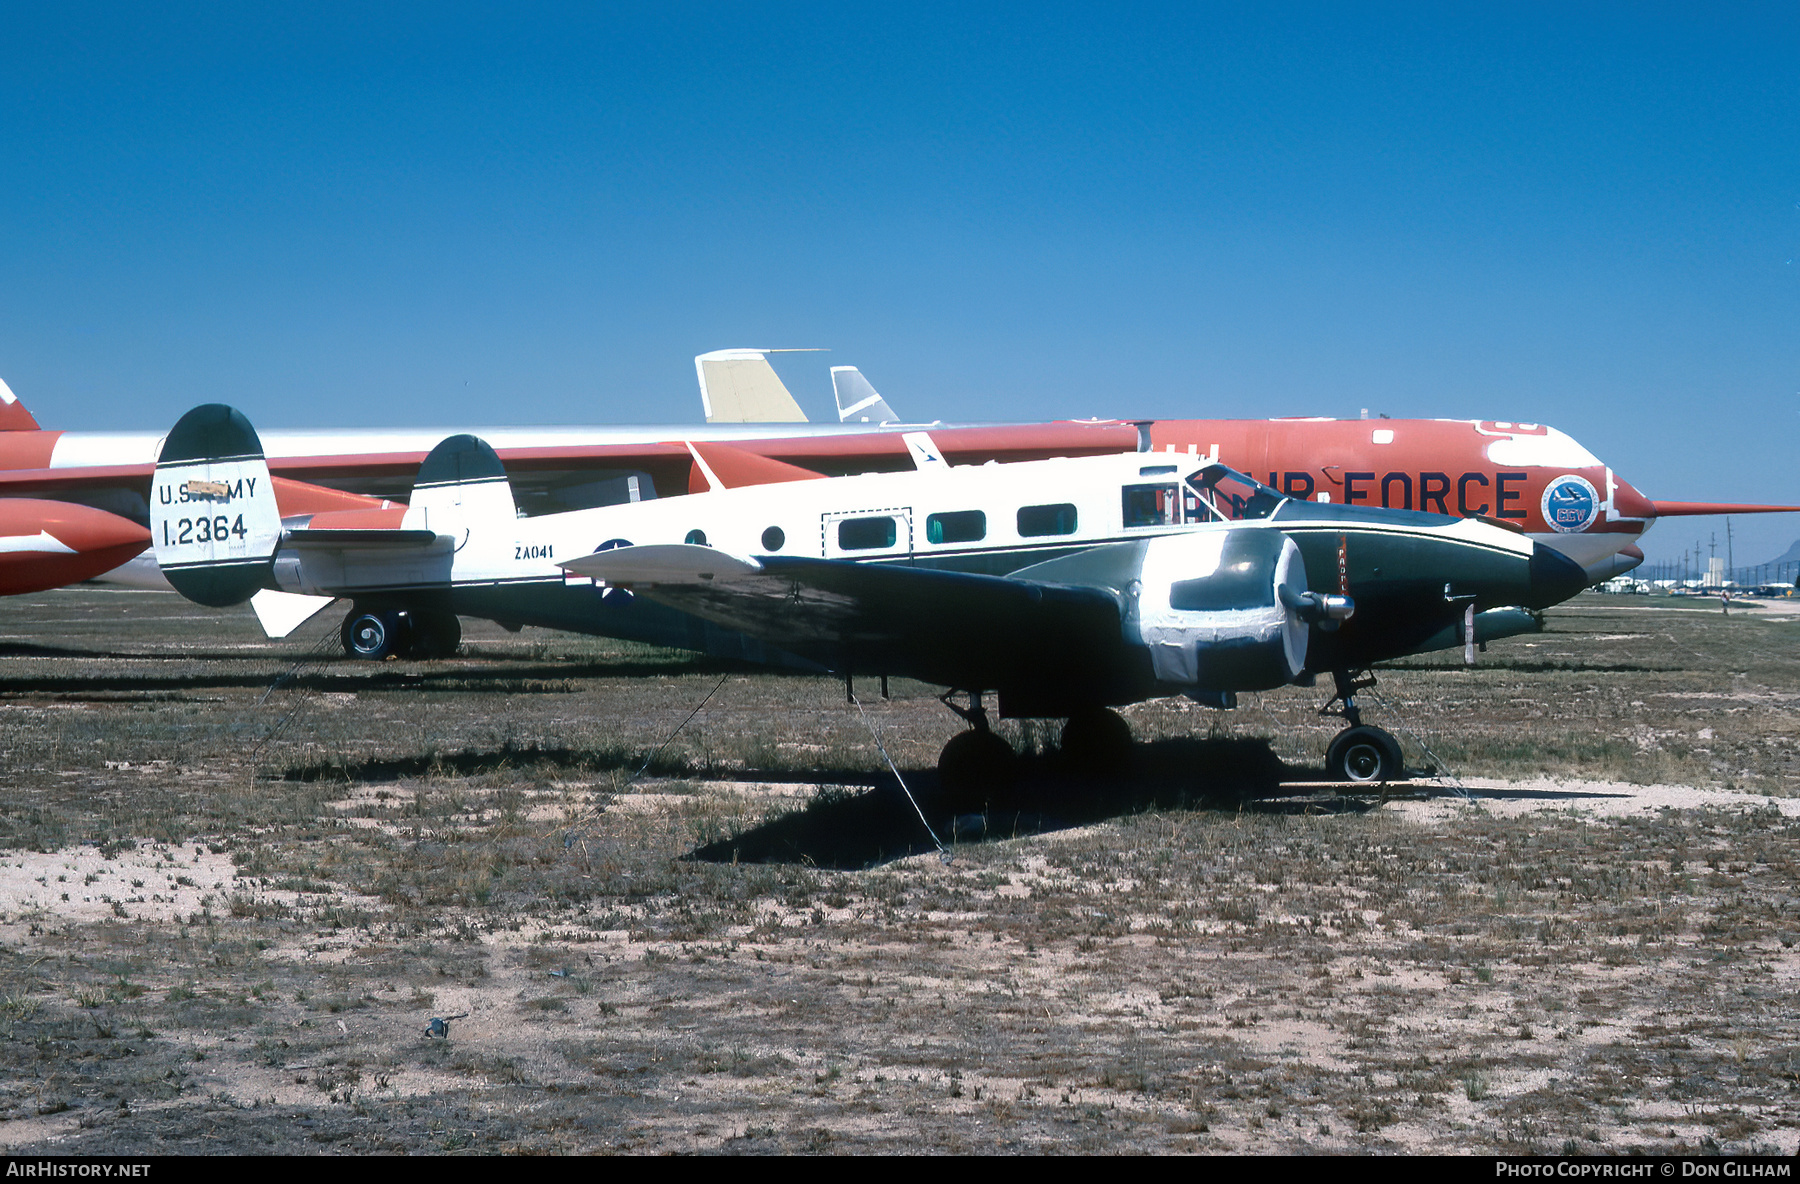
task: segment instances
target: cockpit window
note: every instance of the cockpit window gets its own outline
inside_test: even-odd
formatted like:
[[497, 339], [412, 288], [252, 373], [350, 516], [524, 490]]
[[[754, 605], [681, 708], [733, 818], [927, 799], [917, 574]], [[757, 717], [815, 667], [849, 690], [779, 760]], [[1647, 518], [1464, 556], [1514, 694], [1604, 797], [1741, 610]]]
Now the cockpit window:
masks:
[[1193, 519], [1201, 521], [1237, 521], [1268, 518], [1285, 498], [1279, 492], [1225, 466], [1209, 465], [1190, 476], [1186, 483], [1200, 504], [1189, 507]]
[[1129, 485], [1122, 487], [1122, 502], [1123, 524], [1125, 528], [1177, 525], [1183, 521], [1180, 491], [1178, 486], [1170, 481], [1155, 483]]

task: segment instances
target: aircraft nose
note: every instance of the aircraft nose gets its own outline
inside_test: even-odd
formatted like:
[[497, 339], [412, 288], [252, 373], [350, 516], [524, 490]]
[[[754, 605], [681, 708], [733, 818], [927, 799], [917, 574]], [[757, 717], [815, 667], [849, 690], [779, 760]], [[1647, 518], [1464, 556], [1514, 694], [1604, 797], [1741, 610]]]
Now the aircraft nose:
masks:
[[1653, 520], [1658, 516], [1655, 504], [1628, 482], [1614, 474], [1612, 478], [1613, 513], [1625, 518], [1642, 519], [1648, 521]]
[[1534, 543], [1528, 571], [1529, 597], [1526, 607], [1543, 608], [1565, 601], [1585, 589], [1590, 582], [1587, 572], [1577, 563], [1557, 550], [1540, 543]]

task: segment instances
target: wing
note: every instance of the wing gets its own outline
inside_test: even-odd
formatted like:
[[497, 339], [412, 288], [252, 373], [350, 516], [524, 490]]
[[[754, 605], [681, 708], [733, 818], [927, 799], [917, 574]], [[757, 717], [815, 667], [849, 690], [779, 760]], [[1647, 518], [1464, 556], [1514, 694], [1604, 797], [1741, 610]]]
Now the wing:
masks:
[[984, 689], [1077, 685], [1082, 698], [1127, 702], [1151, 680], [1147, 660], [1125, 637], [1121, 597], [1113, 590], [891, 565], [796, 557], [739, 558], [704, 546], [666, 545], [617, 548], [563, 563], [564, 568], [617, 585], [628, 585], [641, 595], [775, 644], [839, 671], [894, 674], [952, 687]]

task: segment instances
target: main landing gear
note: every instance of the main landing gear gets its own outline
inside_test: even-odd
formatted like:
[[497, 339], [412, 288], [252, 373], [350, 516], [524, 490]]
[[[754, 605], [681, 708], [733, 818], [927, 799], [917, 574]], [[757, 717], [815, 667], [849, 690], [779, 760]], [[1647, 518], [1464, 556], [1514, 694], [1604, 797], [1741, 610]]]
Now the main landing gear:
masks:
[[[958, 805], [977, 805], [991, 801], [1011, 790], [1019, 775], [1019, 758], [1010, 745], [991, 730], [980, 692], [969, 692], [967, 707], [955, 703], [953, 690], [940, 698], [946, 706], [970, 724], [969, 729], [954, 736], [943, 749], [938, 762], [939, 783], [947, 800]], [[1069, 716], [1061, 735], [1062, 767], [1079, 778], [1114, 777], [1131, 766], [1133, 739], [1125, 719], [1108, 708], [1094, 706], [1080, 709]]]
[[1017, 776], [1017, 754], [1005, 740], [991, 731], [980, 692], [969, 692], [969, 707], [961, 707], [952, 701], [954, 690], [941, 697], [941, 702], [971, 725], [969, 729], [952, 737], [941, 752], [938, 762], [939, 786], [944, 799], [960, 809], [965, 804], [984, 803], [996, 795], [1010, 790]]
[[459, 618], [453, 613], [442, 610], [373, 609], [358, 605], [345, 618], [340, 631], [343, 648], [349, 657], [379, 662], [393, 655], [415, 660], [428, 660], [452, 656], [460, 645], [461, 631]]
[[1396, 738], [1384, 729], [1364, 724], [1355, 697], [1357, 691], [1373, 687], [1376, 681], [1369, 672], [1340, 671], [1332, 671], [1336, 693], [1320, 710], [1320, 714], [1341, 716], [1348, 725], [1331, 741], [1326, 754], [1326, 776], [1335, 781], [1373, 784], [1407, 779], [1400, 746]]

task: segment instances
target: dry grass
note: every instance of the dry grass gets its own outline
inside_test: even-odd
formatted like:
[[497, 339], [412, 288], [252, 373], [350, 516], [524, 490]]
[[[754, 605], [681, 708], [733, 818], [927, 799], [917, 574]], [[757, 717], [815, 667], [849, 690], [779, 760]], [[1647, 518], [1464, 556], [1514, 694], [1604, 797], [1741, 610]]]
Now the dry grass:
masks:
[[[1795, 787], [1796, 624], [1673, 611], [1680, 606], [1591, 597], [1553, 615], [1548, 635], [1498, 644], [1474, 672], [1421, 658], [1384, 677], [1379, 722], [1404, 722], [1466, 776], [1563, 776], [1751, 790], [1770, 802], [1597, 817], [1573, 794], [1514, 818], [1469, 805], [1426, 814], [1269, 784], [1269, 749], [1295, 766], [1316, 761], [1330, 730], [1311, 691], [1268, 695], [1228, 716], [1167, 702], [1130, 713], [1147, 751], [1135, 777], [1103, 787], [1065, 781], [1045, 756], [1019, 795], [962, 824], [954, 861], [938, 861], [836, 683], [720, 666], [611, 642], [474, 629], [466, 657], [430, 666], [296, 660], [311, 642], [262, 643], [249, 617], [216, 619], [169, 596], [79, 591], [0, 602], [0, 748], [6, 776], [0, 859], [36, 896], [0, 915], [0, 1141], [19, 1151], [1005, 1150], [1793, 1150], [1800, 1109], [1795, 823], [1774, 806]], [[870, 712], [918, 787], [956, 722], [919, 686]], [[722, 676], [726, 685], [637, 783], [630, 777]], [[1052, 731], [1014, 725], [1022, 746], [1049, 751]], [[428, 1018], [465, 1012], [442, 1041], [423, 1035]]]

